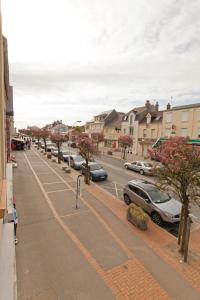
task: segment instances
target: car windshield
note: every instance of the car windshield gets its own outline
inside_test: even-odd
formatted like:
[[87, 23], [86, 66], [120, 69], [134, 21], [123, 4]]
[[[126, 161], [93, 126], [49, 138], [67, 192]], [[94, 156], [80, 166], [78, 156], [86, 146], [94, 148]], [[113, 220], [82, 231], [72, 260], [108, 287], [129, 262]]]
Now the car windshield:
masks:
[[95, 165], [90, 165], [90, 170], [93, 171], [102, 169], [103, 168], [99, 165], [97, 164], [93, 164]]
[[73, 159], [78, 162], [84, 161], [84, 158], [81, 156], [77, 156]]
[[144, 163], [144, 166], [147, 167], [152, 167], [154, 166], [150, 163]]
[[148, 192], [151, 198], [154, 203], [163, 203], [169, 201], [171, 199], [169, 195], [166, 193], [156, 189], [154, 190], [152, 190]]

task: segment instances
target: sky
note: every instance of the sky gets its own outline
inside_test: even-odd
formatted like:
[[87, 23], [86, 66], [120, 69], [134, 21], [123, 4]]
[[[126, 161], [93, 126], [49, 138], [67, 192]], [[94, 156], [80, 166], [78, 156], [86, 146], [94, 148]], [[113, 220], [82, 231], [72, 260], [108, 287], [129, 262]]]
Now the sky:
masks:
[[200, 0], [65, 0], [2, 0], [3, 31], [8, 40], [10, 71], [10, 81], [14, 88], [14, 102], [15, 124], [16, 128], [24, 128], [28, 125], [35, 125], [42, 126], [55, 120], [62, 120], [65, 124], [73, 125], [77, 120], [88, 121], [101, 112], [106, 110], [115, 109], [126, 113], [132, 108], [143, 105], [147, 99], [160, 102], [160, 109], [164, 109], [169, 101], [173, 106], [200, 102], [200, 17]]

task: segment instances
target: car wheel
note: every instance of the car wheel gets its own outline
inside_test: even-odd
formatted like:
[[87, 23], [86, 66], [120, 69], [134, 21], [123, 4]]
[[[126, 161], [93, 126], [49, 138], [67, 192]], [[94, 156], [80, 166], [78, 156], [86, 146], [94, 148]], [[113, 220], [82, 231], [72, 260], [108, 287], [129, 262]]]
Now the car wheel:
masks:
[[144, 170], [142, 168], [140, 171], [141, 176], [142, 175], [144, 175]]
[[124, 197], [124, 201], [128, 206], [131, 202], [131, 201], [128, 195], [125, 194]]
[[163, 223], [162, 219], [159, 213], [155, 212], [153, 212], [151, 216], [153, 222], [158, 225], [161, 226]]

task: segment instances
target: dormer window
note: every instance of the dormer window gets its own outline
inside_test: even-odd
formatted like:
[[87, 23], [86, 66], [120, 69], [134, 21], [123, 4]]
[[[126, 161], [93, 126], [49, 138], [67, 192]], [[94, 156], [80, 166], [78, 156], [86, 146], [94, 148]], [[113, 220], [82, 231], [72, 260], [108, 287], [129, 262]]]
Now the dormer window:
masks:
[[151, 115], [149, 114], [147, 114], [146, 118], [147, 120], [147, 124], [150, 124], [151, 122]]

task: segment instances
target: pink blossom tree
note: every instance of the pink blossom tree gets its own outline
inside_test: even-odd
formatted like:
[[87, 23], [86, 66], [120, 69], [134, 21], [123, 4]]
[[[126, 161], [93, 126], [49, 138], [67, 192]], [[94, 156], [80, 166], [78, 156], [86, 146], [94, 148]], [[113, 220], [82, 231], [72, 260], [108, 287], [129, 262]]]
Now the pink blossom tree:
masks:
[[49, 136], [50, 136], [50, 132], [49, 131], [45, 129], [41, 129], [41, 138], [43, 139], [45, 147], [45, 152], [47, 152], [47, 144], [46, 143]]
[[180, 246], [179, 250], [181, 254], [185, 257], [186, 249], [188, 249], [187, 238], [188, 223], [189, 213], [189, 206], [190, 202], [194, 202], [198, 205], [200, 205], [200, 150], [196, 145], [196, 147], [188, 144], [188, 139], [181, 137], [171, 137], [157, 148], [149, 150], [150, 157], [156, 159], [162, 163], [163, 167], [155, 169], [157, 177], [157, 183], [162, 189], [166, 189], [170, 190], [176, 194], [179, 198], [182, 204], [181, 219], [179, 229], [178, 243]]
[[41, 132], [42, 132], [40, 128], [32, 130], [32, 134], [36, 139], [38, 144], [37, 145], [37, 149], [39, 149], [40, 141], [42, 137]]
[[93, 141], [96, 145], [97, 151], [99, 151], [99, 143], [103, 142], [105, 139], [103, 133], [101, 133], [95, 132], [97, 133], [93, 133], [92, 132], [91, 137]]
[[94, 155], [97, 155], [97, 151], [95, 146], [91, 138], [87, 137], [81, 137], [80, 135], [78, 142], [78, 146], [80, 155], [85, 159], [86, 163], [85, 184], [90, 184], [90, 176], [89, 161], [91, 161], [92, 160]]
[[119, 143], [122, 148], [122, 159], [126, 159], [127, 152], [127, 148], [133, 145], [133, 140], [130, 136], [126, 135], [122, 136], [120, 136], [119, 139]]

